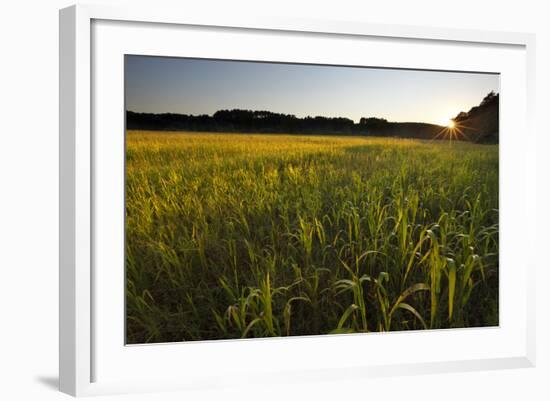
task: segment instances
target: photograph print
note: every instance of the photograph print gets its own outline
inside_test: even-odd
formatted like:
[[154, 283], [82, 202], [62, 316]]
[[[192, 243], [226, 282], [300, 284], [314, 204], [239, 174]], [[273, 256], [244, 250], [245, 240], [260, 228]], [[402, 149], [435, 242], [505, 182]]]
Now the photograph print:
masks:
[[446, 71], [125, 55], [125, 344], [134, 344], [483, 327], [499, 326], [499, 74]]

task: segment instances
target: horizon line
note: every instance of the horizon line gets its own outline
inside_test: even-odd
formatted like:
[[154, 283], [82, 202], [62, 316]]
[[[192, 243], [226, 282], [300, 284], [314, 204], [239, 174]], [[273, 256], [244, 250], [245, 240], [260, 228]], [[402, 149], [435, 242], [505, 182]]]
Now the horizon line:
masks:
[[[269, 110], [257, 110], [237, 108], [232, 108], [228, 109], [220, 109], [215, 112], [211, 114], [204, 113], [202, 114], [191, 114], [176, 112], [147, 112], [130, 110], [128, 109], [124, 111], [139, 114], [164, 115], [170, 114], [173, 115], [184, 115], [188, 116], [197, 117], [204, 116], [213, 117], [216, 112], [225, 110], [230, 111], [238, 110], [239, 111], [266, 112], [288, 116], [292, 116], [298, 119], [304, 119], [309, 118], [313, 119], [318, 117], [330, 119], [331, 118], [339, 118], [346, 119], [351, 121], [355, 124], [360, 124], [360, 122], [348, 117], [338, 116], [327, 116], [319, 115], [313, 116], [309, 115], [304, 117], [300, 117], [294, 114], [289, 113], [285, 113], [273, 112]], [[422, 121], [391, 121], [382, 117], [370, 116], [368, 117], [360, 117], [365, 119], [373, 118], [377, 119], [384, 120], [388, 123], [407, 124], [407, 123], [418, 124], [424, 124], [442, 127], [445, 125]]]

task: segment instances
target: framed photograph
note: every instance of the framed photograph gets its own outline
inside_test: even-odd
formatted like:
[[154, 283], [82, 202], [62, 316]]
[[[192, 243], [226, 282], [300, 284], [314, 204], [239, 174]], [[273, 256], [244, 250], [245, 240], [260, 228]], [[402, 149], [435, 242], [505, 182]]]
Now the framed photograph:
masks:
[[373, 25], [368, 23], [259, 18], [228, 20], [147, 9], [114, 9], [102, 6], [74, 6], [60, 11], [60, 390], [75, 395], [204, 388], [241, 385], [252, 379], [259, 383], [303, 381], [533, 366], [535, 361], [533, 260], [529, 235], [535, 214], [535, 180], [533, 116], [534, 36], [527, 34]]

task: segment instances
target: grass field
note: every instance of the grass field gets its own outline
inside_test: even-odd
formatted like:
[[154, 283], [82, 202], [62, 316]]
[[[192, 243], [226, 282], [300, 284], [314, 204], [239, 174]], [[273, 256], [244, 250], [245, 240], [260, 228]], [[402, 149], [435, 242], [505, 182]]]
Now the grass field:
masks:
[[443, 328], [498, 325], [498, 145], [479, 145], [457, 142], [355, 137], [186, 133], [131, 131], [127, 133], [126, 170], [126, 265], [127, 343], [136, 343]]

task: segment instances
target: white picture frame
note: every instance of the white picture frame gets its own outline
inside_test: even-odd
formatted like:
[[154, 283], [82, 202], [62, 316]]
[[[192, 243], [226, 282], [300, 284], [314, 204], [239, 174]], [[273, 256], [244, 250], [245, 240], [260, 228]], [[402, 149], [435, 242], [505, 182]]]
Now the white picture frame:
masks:
[[[108, 237], [115, 247], [120, 246], [120, 214], [110, 215], [102, 207], [108, 185], [117, 185], [118, 172], [110, 184], [101, 179], [106, 166], [115, 168], [123, 162], [118, 141], [110, 149], [102, 138], [95, 136], [105, 120], [116, 129], [122, 118], [120, 68], [113, 63], [113, 76], [103, 73], [107, 58], [135, 50], [144, 54], [187, 55], [192, 50], [178, 50], [175, 41], [159, 41], [169, 35], [189, 35], [188, 30], [206, 45], [224, 35], [227, 41], [258, 43], [258, 35], [273, 51], [271, 56], [232, 49], [225, 53], [213, 44], [211, 50], [222, 58], [265, 59], [269, 57], [284, 61], [359, 63], [364, 66], [365, 61], [348, 59], [336, 50], [321, 60], [316, 53], [291, 55], [292, 47], [285, 39], [315, 41], [330, 48], [331, 40], [338, 39], [345, 49], [347, 41], [364, 41], [376, 51], [376, 41], [384, 41], [383, 47], [399, 45], [403, 53], [380, 51], [386, 67], [415, 68], [501, 72], [503, 77], [501, 114], [507, 110], [519, 110], [516, 115], [504, 114], [502, 131], [521, 130], [526, 133], [520, 142], [504, 134], [501, 144], [501, 200], [503, 212], [502, 244], [516, 240], [513, 230], [522, 222], [535, 225], [535, 133], [533, 129], [534, 95], [534, 34], [493, 32], [370, 24], [361, 22], [301, 20], [248, 16], [238, 20], [201, 15], [187, 15], [184, 10], [169, 11], [153, 8], [115, 8], [104, 6], [79, 5], [60, 10], [60, 359], [59, 364], [60, 390], [74, 396], [127, 392], [203, 388], [244, 384], [219, 357], [264, 355], [274, 361], [274, 368], [252, 370], [243, 365], [235, 368], [260, 382], [352, 378], [407, 374], [529, 367], [535, 364], [534, 272], [536, 263], [530, 251], [521, 263], [521, 272], [512, 280], [505, 268], [501, 282], [501, 326], [497, 328], [363, 335], [320, 336], [303, 338], [246, 340], [128, 347], [119, 335], [124, 291], [121, 274], [109, 276], [98, 270], [104, 260], [112, 255], [98, 244], [107, 233], [102, 219], [114, 216], [116, 237]], [[365, 347], [368, 342], [378, 349], [391, 346], [403, 349], [441, 344], [447, 341], [457, 341], [454, 353], [435, 355], [422, 360], [412, 351], [402, 358], [387, 358], [373, 351], [356, 363], [335, 361], [336, 350], [349, 347], [348, 352]], [[314, 358], [309, 364], [296, 359], [287, 370], [277, 356], [285, 352], [295, 355], [315, 355], [321, 348], [329, 355], [321, 361]], [[168, 367], [180, 360], [183, 352], [189, 362], [184, 374], [169, 375], [158, 366], [160, 361]], [[519, 246], [513, 249], [504, 248], [501, 257], [504, 263], [515, 261], [520, 251], [531, 247], [527, 239], [518, 239]], [[477, 60], [444, 58], [436, 63], [429, 54], [435, 49], [442, 54], [476, 52]], [[137, 362], [156, 367], [140, 377], [131, 375]], [[411, 46], [427, 57], [404, 60], [406, 49]], [[474, 344], [478, 339], [481, 345], [468, 350], [460, 344]], [[519, 302], [510, 301], [512, 284]], [[141, 38], [140, 44], [129, 43], [131, 37]], [[519, 183], [524, 191], [513, 189], [511, 183]], [[106, 309], [106, 304], [115, 306], [112, 313]], [[112, 114], [120, 117], [100, 118]]]

